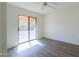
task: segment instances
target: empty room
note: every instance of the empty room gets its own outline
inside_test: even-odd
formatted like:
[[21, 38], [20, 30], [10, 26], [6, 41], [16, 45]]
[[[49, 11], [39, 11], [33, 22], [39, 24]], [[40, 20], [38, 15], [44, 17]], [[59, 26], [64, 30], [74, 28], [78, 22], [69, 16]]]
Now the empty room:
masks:
[[79, 2], [0, 2], [0, 56], [14, 57], [79, 57]]

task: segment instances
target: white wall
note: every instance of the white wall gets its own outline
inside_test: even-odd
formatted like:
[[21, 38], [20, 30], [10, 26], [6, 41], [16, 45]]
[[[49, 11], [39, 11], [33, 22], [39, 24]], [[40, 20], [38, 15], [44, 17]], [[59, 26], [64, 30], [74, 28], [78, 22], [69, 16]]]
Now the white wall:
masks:
[[62, 10], [57, 11], [52, 14], [48, 15], [45, 16], [45, 28], [44, 37], [45, 37], [56, 40], [65, 42], [73, 44], [79, 45], [79, 8], [77, 5], [75, 8], [75, 5], [72, 9], [71, 7], [67, 8], [64, 7], [65, 9], [62, 8]]
[[43, 29], [43, 24], [42, 26], [43, 22], [43, 15], [30, 11], [16, 7], [8, 4], [7, 7], [7, 48], [11, 48], [17, 45], [18, 43], [18, 16], [21, 15], [32, 16], [37, 17], [38, 29], [38, 38], [40, 38], [44, 35], [42, 35], [43, 31], [42, 27]]

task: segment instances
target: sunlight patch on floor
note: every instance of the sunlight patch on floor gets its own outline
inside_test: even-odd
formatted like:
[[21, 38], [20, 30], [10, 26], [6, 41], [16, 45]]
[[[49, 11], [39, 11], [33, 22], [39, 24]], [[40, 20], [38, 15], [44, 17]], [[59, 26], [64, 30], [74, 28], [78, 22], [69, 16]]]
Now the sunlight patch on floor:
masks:
[[26, 49], [30, 48], [30, 47], [29, 43], [24, 43], [20, 45], [19, 45], [17, 50], [19, 50], [16, 52], [20, 52]]
[[31, 46], [37, 45], [37, 44], [41, 46], [45, 46], [38, 41], [39, 40], [35, 40], [30, 42]]
[[17, 50], [19, 50], [16, 52], [20, 52], [26, 49], [34, 47], [36, 45], [38, 45], [42, 47], [45, 45], [41, 44], [38, 40], [34, 40], [26, 43], [24, 43], [19, 45]]

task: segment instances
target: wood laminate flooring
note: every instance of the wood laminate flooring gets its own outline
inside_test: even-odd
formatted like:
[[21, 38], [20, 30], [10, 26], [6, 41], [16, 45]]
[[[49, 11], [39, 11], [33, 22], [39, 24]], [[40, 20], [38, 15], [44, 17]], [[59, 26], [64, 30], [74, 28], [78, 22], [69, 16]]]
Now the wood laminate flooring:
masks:
[[[33, 42], [32, 40], [33, 46], [30, 41], [30, 43], [27, 43], [31, 46], [27, 48], [26, 47], [25, 45], [25, 49], [21, 51], [18, 52], [18, 47], [13, 48], [8, 50], [8, 57], [79, 57], [79, 46], [70, 44], [68, 43], [58, 41], [54, 40], [52, 40], [44, 38], [45, 39], [42, 39], [38, 40], [38, 44], [37, 41]], [[23, 45], [22, 48], [24, 48]], [[20, 49], [20, 48], [19, 47], [19, 49]]]

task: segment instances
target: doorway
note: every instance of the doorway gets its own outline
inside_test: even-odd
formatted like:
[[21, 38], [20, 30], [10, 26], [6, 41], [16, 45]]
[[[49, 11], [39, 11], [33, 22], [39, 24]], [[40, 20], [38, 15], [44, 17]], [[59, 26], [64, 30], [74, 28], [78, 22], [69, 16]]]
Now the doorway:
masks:
[[18, 27], [19, 35], [19, 44], [26, 43], [24, 42], [29, 42], [37, 39], [37, 18], [36, 17], [26, 16], [19, 16], [19, 29]]

